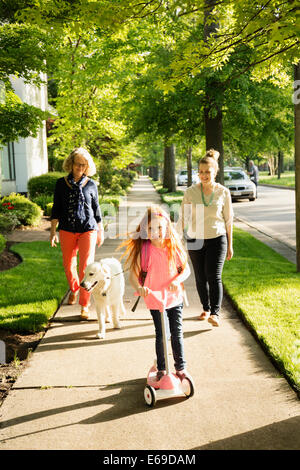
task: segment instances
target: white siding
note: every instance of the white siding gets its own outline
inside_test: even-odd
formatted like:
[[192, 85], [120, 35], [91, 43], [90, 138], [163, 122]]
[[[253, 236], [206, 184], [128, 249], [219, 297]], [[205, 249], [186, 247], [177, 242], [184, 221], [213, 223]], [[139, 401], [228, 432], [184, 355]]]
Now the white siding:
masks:
[[[22, 139], [14, 143], [15, 155], [15, 164], [16, 178], [14, 191], [21, 192], [27, 192], [27, 182], [31, 177], [40, 175], [46, 173], [48, 170], [47, 141], [46, 136], [46, 128], [45, 124], [40, 129], [36, 138], [30, 138]], [[47, 94], [47, 86], [43, 85], [39, 88], [32, 85], [26, 84], [19, 78], [12, 77], [11, 82], [16, 94], [20, 97], [23, 102], [40, 108], [45, 111], [48, 107]], [[2, 181], [2, 195], [9, 194], [13, 185], [12, 181], [7, 182]], [[45, 74], [42, 79], [46, 79]]]

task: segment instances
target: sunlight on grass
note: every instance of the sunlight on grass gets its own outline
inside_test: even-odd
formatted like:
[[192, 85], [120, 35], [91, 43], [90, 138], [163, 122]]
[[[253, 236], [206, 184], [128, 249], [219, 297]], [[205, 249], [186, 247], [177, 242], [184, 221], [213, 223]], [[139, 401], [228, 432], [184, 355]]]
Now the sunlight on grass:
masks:
[[259, 179], [259, 183], [266, 184], [271, 184], [278, 185], [282, 186], [295, 187], [295, 172], [285, 172], [280, 175], [280, 180], [276, 175], [274, 176], [268, 175], [267, 172], [261, 172], [260, 175]]
[[52, 316], [59, 304], [63, 296], [68, 288], [62, 265], [62, 258], [60, 249], [51, 248], [48, 242], [32, 242], [28, 243], [22, 243], [13, 245], [10, 249], [20, 255], [23, 261], [17, 266], [9, 270], [0, 273], [0, 281], [1, 285], [0, 294], [0, 327], [14, 331], [24, 331], [33, 332], [42, 330], [48, 324], [48, 319]]
[[295, 349], [297, 351], [297, 343], [300, 339], [300, 273], [296, 273], [296, 266], [247, 233], [234, 228], [234, 256], [231, 261], [225, 263], [223, 278], [224, 287], [236, 306], [252, 329], [293, 385], [300, 391], [300, 362], [295, 360]]

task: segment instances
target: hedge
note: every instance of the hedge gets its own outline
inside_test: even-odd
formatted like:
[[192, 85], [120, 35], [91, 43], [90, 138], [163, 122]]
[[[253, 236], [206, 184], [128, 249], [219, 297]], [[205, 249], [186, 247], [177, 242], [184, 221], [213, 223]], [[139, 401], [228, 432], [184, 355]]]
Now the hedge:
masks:
[[43, 196], [47, 195], [53, 197], [55, 187], [57, 179], [61, 178], [61, 177], [65, 176], [65, 173], [57, 172], [50, 172], [39, 176], [33, 177], [28, 181], [28, 189], [31, 200], [39, 196], [43, 195]]

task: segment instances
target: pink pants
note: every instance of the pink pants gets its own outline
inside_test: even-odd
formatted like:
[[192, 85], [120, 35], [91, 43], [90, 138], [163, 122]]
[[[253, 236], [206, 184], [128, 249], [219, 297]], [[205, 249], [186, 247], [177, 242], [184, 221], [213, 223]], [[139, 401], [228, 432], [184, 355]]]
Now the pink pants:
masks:
[[[86, 290], [80, 287], [80, 283], [83, 279], [86, 266], [94, 261], [97, 236], [97, 231], [93, 230], [82, 233], [76, 233], [60, 230], [59, 235], [60, 242], [63, 258], [63, 264], [68, 283], [71, 291], [76, 293], [79, 288], [79, 303], [81, 306], [85, 306], [89, 305], [90, 295]], [[79, 277], [77, 270], [77, 251], [79, 254]]]

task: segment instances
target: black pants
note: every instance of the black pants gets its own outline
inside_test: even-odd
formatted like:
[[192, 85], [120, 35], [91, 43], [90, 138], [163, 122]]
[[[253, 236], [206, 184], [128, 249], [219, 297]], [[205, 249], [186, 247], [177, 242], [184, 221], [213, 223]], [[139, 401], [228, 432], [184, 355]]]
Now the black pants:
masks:
[[[186, 363], [184, 357], [183, 335], [182, 318], [182, 312], [183, 304], [166, 309], [167, 316], [171, 335], [171, 343], [174, 361], [174, 365], [177, 372], [185, 368]], [[164, 370], [166, 367], [165, 362], [163, 340], [162, 326], [161, 322], [162, 318], [162, 314], [157, 310], [150, 310], [154, 322], [156, 334], [156, 344], [157, 366], [158, 370]]]
[[220, 310], [223, 297], [222, 272], [227, 252], [227, 238], [225, 234], [221, 236], [213, 239], [199, 240], [195, 240], [195, 248], [202, 246], [200, 249], [191, 249], [194, 243], [190, 240], [188, 244], [188, 250], [195, 274], [197, 289], [204, 311], [210, 311], [212, 315], [219, 315]]

